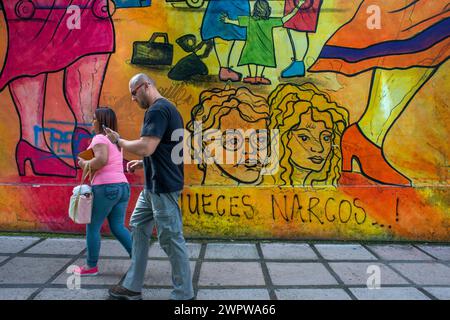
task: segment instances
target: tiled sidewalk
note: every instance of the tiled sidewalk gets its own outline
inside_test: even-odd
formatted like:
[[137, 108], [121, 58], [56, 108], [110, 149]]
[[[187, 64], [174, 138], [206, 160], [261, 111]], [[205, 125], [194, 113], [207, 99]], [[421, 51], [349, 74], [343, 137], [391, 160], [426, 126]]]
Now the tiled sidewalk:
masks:
[[[400, 244], [360, 244], [355, 242], [342, 244], [326, 244], [322, 242], [235, 242], [189, 241], [188, 245], [194, 284], [198, 300], [209, 299], [219, 300], [332, 299], [338, 300], [359, 299], [420, 299], [450, 299], [450, 245]], [[63, 238], [10, 237], [0, 236], [0, 299], [90, 299], [108, 299], [107, 288], [120, 282], [130, 263], [125, 251], [116, 240], [103, 240], [99, 265], [100, 273], [97, 277], [81, 278], [81, 289], [68, 289], [67, 281], [72, 275], [66, 272], [69, 266], [84, 264], [85, 250], [85, 239]], [[153, 242], [149, 252], [149, 260], [143, 293], [145, 299], [168, 299], [171, 288], [170, 265], [166, 256], [157, 243]], [[373, 266], [379, 266], [381, 281], [381, 289], [367, 289], [367, 280], [371, 275]]]

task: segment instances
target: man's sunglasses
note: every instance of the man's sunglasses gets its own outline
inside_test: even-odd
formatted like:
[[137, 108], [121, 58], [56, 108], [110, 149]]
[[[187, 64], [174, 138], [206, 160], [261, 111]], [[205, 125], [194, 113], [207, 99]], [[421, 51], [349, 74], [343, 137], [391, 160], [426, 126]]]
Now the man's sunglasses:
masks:
[[133, 96], [136, 96], [137, 92], [138, 92], [139, 88], [146, 84], [149, 84], [146, 82], [144, 82], [141, 84], [131, 92], [132, 97]]

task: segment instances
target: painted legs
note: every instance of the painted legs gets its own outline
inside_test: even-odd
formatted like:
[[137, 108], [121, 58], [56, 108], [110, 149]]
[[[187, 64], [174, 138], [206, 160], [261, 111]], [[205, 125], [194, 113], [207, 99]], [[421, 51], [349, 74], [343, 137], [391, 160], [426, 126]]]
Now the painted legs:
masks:
[[[61, 160], [49, 146], [45, 137], [44, 116], [47, 74], [42, 74], [34, 77], [23, 77], [10, 82], [9, 87], [19, 118], [21, 131], [20, 139], [16, 149], [16, 159], [19, 175], [25, 176], [25, 163], [29, 161], [35, 175], [71, 177], [76, 176], [76, 169]], [[71, 110], [74, 115], [76, 124], [72, 139], [72, 151], [75, 159], [78, 152], [87, 148], [91, 136], [90, 129], [93, 112], [97, 108], [107, 64], [109, 57], [108, 53], [83, 57], [65, 69], [63, 89], [65, 96]]]
[[434, 73], [435, 68], [421, 68], [417, 67], [404, 70], [387, 70], [375, 69], [372, 80], [369, 101], [365, 112], [360, 120], [348, 128], [344, 133], [342, 141], [343, 171], [352, 171], [352, 160], [358, 161], [362, 172], [374, 180], [385, 184], [402, 185], [411, 185], [410, 181], [389, 164], [384, 155], [383, 144], [387, 133], [418, 91]]
[[237, 72], [230, 68], [230, 59], [232, 51], [236, 41], [226, 41], [215, 37], [214, 42], [214, 49], [220, 66], [219, 75], [219, 79], [222, 81], [228, 81], [237, 82], [241, 80], [242, 74]]
[[288, 29], [287, 30], [293, 53], [293, 56], [291, 64], [281, 72], [281, 77], [286, 78], [299, 77], [303, 77], [305, 74], [305, 67], [304, 60], [308, 51], [309, 47], [309, 37], [307, 33], [299, 32]]
[[93, 114], [98, 105], [102, 86], [107, 65], [110, 55], [108, 54], [99, 54], [84, 57], [74, 63], [65, 70], [64, 79], [64, 91], [67, 102], [74, 115], [76, 124], [72, 138], [72, 148], [75, 164], [77, 155], [82, 151], [87, 149], [90, 142], [91, 134], [91, 126]]

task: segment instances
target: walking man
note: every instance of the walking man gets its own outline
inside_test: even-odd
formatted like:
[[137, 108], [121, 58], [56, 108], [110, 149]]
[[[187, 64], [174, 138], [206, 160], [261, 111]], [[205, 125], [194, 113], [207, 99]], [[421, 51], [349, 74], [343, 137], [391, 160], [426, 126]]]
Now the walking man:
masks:
[[182, 135], [177, 141], [172, 141], [172, 133], [177, 130], [183, 129], [183, 122], [180, 114], [174, 105], [162, 96], [158, 91], [153, 80], [145, 74], [137, 74], [129, 81], [129, 88], [133, 101], [137, 102], [140, 108], [146, 110], [140, 139], [130, 141], [121, 138], [119, 134], [107, 128], [105, 130], [109, 139], [124, 150], [140, 156], [144, 159], [131, 161], [127, 164], [127, 170], [132, 173], [137, 169], [144, 168], [145, 174], [145, 187], [138, 199], [133, 213], [130, 220], [130, 226], [132, 230], [132, 262], [122, 285], [115, 286], [109, 290], [110, 296], [117, 299], [138, 300], [142, 299], [141, 291], [144, 279], [147, 263], [150, 238], [155, 222], [159, 241], [162, 248], [168, 256], [172, 267], [172, 280], [174, 288], [169, 299], [178, 300], [188, 300], [194, 297], [188, 254], [182, 229], [182, 221], [181, 212], [178, 202], [184, 183], [183, 163], [177, 164], [172, 157], [172, 149], [183, 141]]

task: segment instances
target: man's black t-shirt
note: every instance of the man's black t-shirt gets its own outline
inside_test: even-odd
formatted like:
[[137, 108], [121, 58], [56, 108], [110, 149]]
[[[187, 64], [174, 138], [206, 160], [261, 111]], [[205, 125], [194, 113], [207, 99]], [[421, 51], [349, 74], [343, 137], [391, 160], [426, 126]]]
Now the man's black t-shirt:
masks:
[[[176, 134], [176, 141], [172, 141], [172, 133], [176, 130], [182, 133], [179, 129], [183, 129], [183, 121], [181, 115], [173, 104], [166, 99], [160, 98], [155, 101], [145, 113], [144, 121], [141, 132], [141, 136], [154, 136], [162, 139], [152, 155], [143, 159], [145, 175], [145, 188], [151, 192], [156, 193], [167, 193], [183, 190], [184, 180], [183, 163], [181, 159], [178, 164], [174, 163], [174, 159], [172, 159], [172, 152], [176, 145], [182, 143], [183, 139], [182, 134]], [[182, 146], [176, 149], [176, 157], [183, 157]]]

